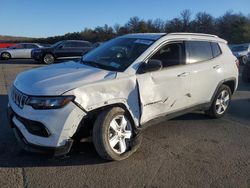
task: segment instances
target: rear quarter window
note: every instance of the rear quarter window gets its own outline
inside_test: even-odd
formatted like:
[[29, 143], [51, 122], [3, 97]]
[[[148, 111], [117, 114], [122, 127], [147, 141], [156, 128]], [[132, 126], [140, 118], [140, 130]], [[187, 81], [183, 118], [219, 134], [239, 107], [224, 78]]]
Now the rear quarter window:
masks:
[[211, 46], [210, 42], [202, 41], [186, 41], [187, 59], [187, 63], [193, 63], [205, 61], [209, 60], [213, 58], [213, 55]]
[[218, 43], [212, 42], [211, 43], [212, 50], [213, 54], [213, 57], [217, 57], [222, 54], [222, 52]]

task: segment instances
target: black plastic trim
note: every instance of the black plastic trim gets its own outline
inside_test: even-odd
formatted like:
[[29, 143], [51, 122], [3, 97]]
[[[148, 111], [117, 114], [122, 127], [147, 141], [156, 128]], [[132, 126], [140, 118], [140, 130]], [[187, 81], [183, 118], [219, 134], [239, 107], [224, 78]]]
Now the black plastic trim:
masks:
[[59, 156], [67, 154], [70, 150], [72, 146], [73, 142], [73, 140], [71, 139], [68, 140], [65, 145], [58, 147], [49, 147], [36, 145], [28, 142], [20, 131], [17, 127], [14, 127], [13, 130], [16, 137], [19, 143], [23, 149], [30, 152], [46, 154], [54, 156]]
[[142, 124], [141, 125], [141, 126], [137, 128], [140, 132], [141, 131], [148, 127], [152, 125], [157, 124], [164, 121], [169, 120], [182, 115], [195, 111], [200, 110], [207, 110], [211, 106], [211, 102], [207, 102], [209, 103], [200, 104], [178, 111], [168, 114], [163, 114], [158, 117], [157, 117]]

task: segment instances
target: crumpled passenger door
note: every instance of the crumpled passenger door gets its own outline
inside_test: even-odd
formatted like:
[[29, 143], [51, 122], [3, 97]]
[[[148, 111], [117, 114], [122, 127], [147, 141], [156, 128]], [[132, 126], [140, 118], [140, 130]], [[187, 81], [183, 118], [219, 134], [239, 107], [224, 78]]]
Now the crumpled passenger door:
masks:
[[189, 106], [191, 97], [189, 92], [190, 88], [190, 81], [189, 74], [190, 74], [185, 65], [176, 66], [165, 68], [159, 71], [151, 72], [146, 73], [137, 75], [137, 79], [139, 87], [140, 98], [141, 104], [141, 117], [140, 122], [141, 124], [145, 123], [150, 120], [160, 116], [166, 115], [173, 112], [183, 109]]

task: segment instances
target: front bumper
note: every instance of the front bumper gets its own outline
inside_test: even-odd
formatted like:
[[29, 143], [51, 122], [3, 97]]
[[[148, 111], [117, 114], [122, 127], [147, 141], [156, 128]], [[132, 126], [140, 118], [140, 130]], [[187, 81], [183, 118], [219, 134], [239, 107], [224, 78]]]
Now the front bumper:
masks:
[[[18, 140], [21, 144], [23, 148], [29, 151], [43, 153], [49, 153], [57, 156], [65, 154], [69, 152], [73, 142], [72, 138], [76, 131], [81, 121], [86, 114], [78, 107], [72, 102], [60, 109], [50, 110], [35, 110], [31, 107], [26, 105], [21, 109], [14, 103], [9, 96], [8, 115], [9, 123], [13, 129]], [[49, 135], [40, 135], [33, 132], [29, 130], [28, 126], [33, 126], [32, 122], [40, 122], [48, 131]], [[31, 124], [25, 124], [25, 121], [22, 121], [22, 118], [31, 122]]]
[[70, 151], [71, 147], [72, 147], [73, 141], [72, 139], [68, 139], [64, 145], [57, 147], [50, 147], [42, 146], [30, 143], [27, 141], [22, 133], [14, 122], [13, 119], [15, 115], [14, 111], [10, 108], [12, 107], [8, 107], [8, 118], [9, 124], [13, 130], [14, 133], [20, 146], [27, 151], [38, 153], [47, 154], [54, 156], [58, 156], [66, 154]]
[[32, 50], [31, 54], [31, 58], [35, 60], [42, 60], [42, 53], [40, 52], [33, 52]]

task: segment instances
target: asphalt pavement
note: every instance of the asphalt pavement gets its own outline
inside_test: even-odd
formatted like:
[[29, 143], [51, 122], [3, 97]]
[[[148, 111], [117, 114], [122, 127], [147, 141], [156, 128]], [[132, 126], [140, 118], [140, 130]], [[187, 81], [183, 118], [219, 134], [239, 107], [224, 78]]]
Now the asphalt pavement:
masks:
[[79, 145], [75, 145], [70, 154], [60, 158], [51, 158], [23, 151], [18, 145], [13, 133], [8, 124], [6, 116], [7, 98], [7, 92], [16, 75], [20, 72], [37, 67], [44, 66], [31, 60], [11, 60], [7, 61], [0, 61], [0, 187], [95, 187], [93, 188], [104, 187], [187, 187], [243, 187], [250, 188], [250, 84], [240, 83], [238, 90], [235, 94], [228, 114], [222, 119], [211, 119], [202, 113], [198, 112], [192, 113], [167, 121], [149, 127], [144, 133], [142, 144], [138, 151], [129, 158], [123, 161], [117, 162], [107, 162], [99, 157], [91, 143], [84, 143]]

